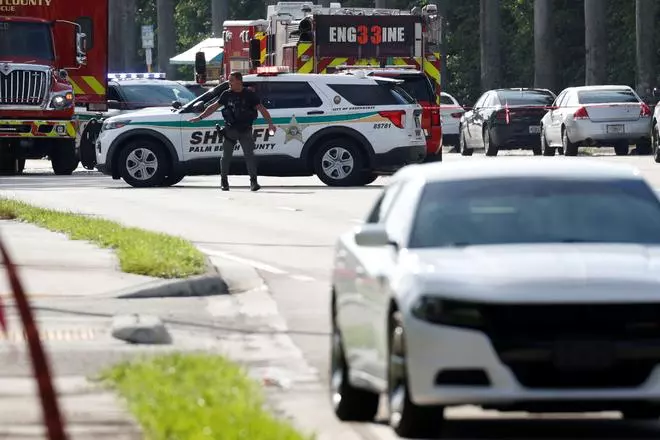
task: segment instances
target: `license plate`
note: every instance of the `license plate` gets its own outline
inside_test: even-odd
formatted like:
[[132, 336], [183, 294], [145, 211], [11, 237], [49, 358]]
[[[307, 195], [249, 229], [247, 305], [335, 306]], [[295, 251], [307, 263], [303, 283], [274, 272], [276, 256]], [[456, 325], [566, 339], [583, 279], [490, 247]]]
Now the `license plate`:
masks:
[[614, 134], [624, 133], [625, 131], [624, 127], [626, 127], [622, 124], [619, 124], [615, 125], [607, 125], [606, 129], [608, 134], [609, 133]]
[[614, 349], [613, 344], [607, 341], [567, 341], [556, 343], [554, 353], [554, 360], [555, 366], [561, 370], [595, 370], [610, 368], [614, 362]]
[[541, 132], [541, 127], [539, 126], [530, 126], [529, 129], [529, 133], [532, 134], [540, 134]]

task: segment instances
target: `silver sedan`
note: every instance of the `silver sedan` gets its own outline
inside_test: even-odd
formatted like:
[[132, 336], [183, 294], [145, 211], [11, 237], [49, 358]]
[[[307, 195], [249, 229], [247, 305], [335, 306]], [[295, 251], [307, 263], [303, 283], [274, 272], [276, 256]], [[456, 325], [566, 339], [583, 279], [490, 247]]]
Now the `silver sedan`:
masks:
[[332, 285], [331, 387], [335, 413], [341, 420], [366, 421], [377, 415], [380, 393], [387, 394], [391, 425], [401, 437], [433, 438], [441, 427], [444, 407], [470, 404], [489, 409], [557, 412], [620, 411], [628, 418], [660, 418], [660, 200], [634, 167], [597, 161], [551, 161], [541, 158], [504, 158], [499, 161], [484, 160], [408, 166], [397, 173], [376, 202], [364, 226], [341, 236], [336, 246]]
[[606, 85], [602, 86], [593, 86], [571, 87], [564, 90], [559, 94], [552, 107], [542, 119], [541, 140], [543, 155], [552, 156], [557, 149], [562, 149], [567, 156], [577, 156], [578, 146], [614, 146], [617, 155], [628, 155], [631, 143], [636, 145], [638, 154], [651, 154], [651, 110], [629, 86]]

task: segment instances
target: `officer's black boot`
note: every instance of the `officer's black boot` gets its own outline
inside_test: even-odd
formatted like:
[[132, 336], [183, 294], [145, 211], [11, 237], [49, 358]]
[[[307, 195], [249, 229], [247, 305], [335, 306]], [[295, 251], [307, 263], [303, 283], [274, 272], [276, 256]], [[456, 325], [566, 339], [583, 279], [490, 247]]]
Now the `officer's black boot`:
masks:
[[261, 187], [258, 183], [256, 177], [251, 177], [250, 180], [250, 190], [254, 192], [254, 191], [258, 191]]
[[227, 176], [222, 176], [221, 179], [221, 190], [224, 191], [229, 191], [229, 187], [228, 180]]

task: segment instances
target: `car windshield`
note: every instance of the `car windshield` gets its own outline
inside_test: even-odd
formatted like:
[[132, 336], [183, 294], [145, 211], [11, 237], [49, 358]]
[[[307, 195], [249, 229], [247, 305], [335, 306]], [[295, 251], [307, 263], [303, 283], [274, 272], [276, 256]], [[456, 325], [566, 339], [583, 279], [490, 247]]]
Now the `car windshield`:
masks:
[[554, 101], [555, 97], [549, 92], [541, 90], [525, 90], [521, 91], [515, 90], [507, 90], [503, 91], [498, 91], [497, 94], [500, 101], [503, 105], [508, 104], [509, 106], [516, 105], [541, 105], [539, 106], [551, 105]]
[[583, 91], [578, 92], [578, 99], [580, 104], [589, 104], [612, 103], [639, 103], [639, 100], [631, 90], [619, 89], [612, 90], [603, 89], [599, 90]]
[[454, 182], [435, 182], [427, 185], [420, 200], [411, 233], [409, 248], [423, 248], [480, 245], [536, 243], [615, 243], [660, 244], [660, 201], [648, 185], [642, 181], [629, 179], [613, 180], [522, 178], [503, 178], [499, 179], [479, 179]]
[[53, 48], [50, 26], [46, 23], [33, 23], [0, 21], [0, 59], [9, 60], [20, 58], [22, 62], [42, 60], [51, 61], [54, 59]]
[[176, 84], [123, 84], [122, 88], [127, 100], [131, 105], [146, 106], [167, 106], [171, 105], [173, 101], [179, 101], [183, 104], [187, 104], [196, 98], [195, 94], [191, 92], [183, 86]]

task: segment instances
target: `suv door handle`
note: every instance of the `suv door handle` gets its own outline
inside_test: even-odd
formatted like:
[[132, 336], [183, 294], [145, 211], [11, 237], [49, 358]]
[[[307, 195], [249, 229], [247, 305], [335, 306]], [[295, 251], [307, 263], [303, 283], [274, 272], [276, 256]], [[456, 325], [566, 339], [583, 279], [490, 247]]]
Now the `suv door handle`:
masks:
[[315, 115], [324, 114], [324, 111], [320, 111], [319, 110], [315, 111], [308, 111], [307, 114], [310, 115]]

